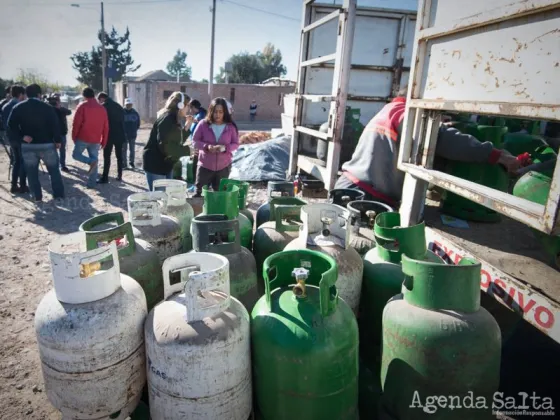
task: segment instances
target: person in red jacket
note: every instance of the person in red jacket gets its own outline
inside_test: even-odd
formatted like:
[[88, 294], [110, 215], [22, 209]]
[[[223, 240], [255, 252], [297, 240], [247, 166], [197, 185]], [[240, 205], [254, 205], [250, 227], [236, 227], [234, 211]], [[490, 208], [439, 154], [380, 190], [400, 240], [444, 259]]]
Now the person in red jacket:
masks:
[[[85, 88], [82, 93], [85, 100], [77, 108], [74, 117], [72, 131], [72, 138], [75, 144], [72, 156], [75, 160], [89, 165], [87, 188], [95, 188], [97, 181], [98, 169], [98, 161], [99, 147], [103, 148], [107, 145], [109, 131], [108, 118], [105, 108], [95, 99], [95, 95], [93, 89], [89, 88]], [[87, 150], [89, 157], [84, 156], [84, 150]]]

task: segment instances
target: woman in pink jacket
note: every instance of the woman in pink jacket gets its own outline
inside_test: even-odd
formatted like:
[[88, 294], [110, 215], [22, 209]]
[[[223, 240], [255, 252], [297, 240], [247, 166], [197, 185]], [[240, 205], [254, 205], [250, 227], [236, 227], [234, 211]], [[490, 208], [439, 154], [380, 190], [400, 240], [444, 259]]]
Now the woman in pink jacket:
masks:
[[227, 101], [223, 98], [216, 98], [212, 102], [209, 108], [206, 118], [199, 123], [194, 133], [193, 142], [195, 147], [199, 152], [195, 186], [196, 184], [196, 196], [201, 196], [203, 186], [211, 185], [214, 191], [218, 191], [220, 182], [222, 178], [227, 178], [230, 174], [232, 159], [232, 154], [239, 146], [239, 140], [237, 128], [233, 122], [227, 105]]

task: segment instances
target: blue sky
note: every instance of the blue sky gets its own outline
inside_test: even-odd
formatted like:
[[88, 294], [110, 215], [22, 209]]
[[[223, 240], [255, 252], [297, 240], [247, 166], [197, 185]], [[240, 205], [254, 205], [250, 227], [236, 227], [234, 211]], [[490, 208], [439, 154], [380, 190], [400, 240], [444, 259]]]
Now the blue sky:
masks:
[[[85, 0], [2, 0], [2, 24], [0, 28], [0, 77], [7, 78], [15, 76], [19, 68], [33, 68], [46, 75], [50, 80], [72, 85], [76, 84], [76, 72], [72, 69], [69, 57], [74, 52], [88, 50], [96, 43], [96, 34], [99, 27], [100, 8], [99, 1]], [[107, 30], [114, 26], [120, 33], [128, 26], [131, 32], [132, 54], [135, 62], [143, 65], [136, 74], [142, 74], [152, 70], [163, 69], [179, 47], [188, 53], [187, 62], [192, 67], [194, 79], [208, 78], [210, 64], [211, 0], [106, 0], [105, 5], [105, 18]], [[269, 41], [282, 51], [289, 78], [295, 79], [299, 46], [299, 34], [303, 0], [217, 0], [215, 59], [215, 72], [233, 54], [243, 51], [257, 52]], [[416, 8], [417, 0], [358, 0], [359, 6], [375, 6], [412, 9]], [[263, 9], [271, 13], [263, 13], [249, 8]], [[79, 8], [71, 7], [71, 2], [80, 4]], [[323, 0], [322, 3], [332, 4], [334, 0]]]

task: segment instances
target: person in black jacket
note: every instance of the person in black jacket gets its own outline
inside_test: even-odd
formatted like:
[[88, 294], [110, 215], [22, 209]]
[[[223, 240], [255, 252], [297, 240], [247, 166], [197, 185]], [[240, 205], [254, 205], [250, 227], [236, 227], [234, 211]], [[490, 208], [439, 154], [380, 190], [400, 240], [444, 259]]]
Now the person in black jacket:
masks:
[[67, 117], [73, 113], [68, 109], [62, 106], [61, 105], [60, 94], [52, 94], [48, 101], [50, 105], [54, 108], [57, 115], [59, 119], [59, 123], [61, 134], [61, 146], [59, 150], [60, 158], [60, 166], [62, 171], [66, 172], [70, 172], [66, 165], [66, 151], [68, 128]]
[[171, 179], [173, 166], [178, 162], [180, 157], [189, 155], [189, 147], [183, 144], [189, 136], [189, 132], [185, 131], [182, 122], [184, 120], [189, 109], [188, 104], [190, 100], [189, 96], [180, 92], [174, 92], [168, 99], [164, 108], [158, 112], [158, 117], [152, 128], [148, 142], [145, 147], [143, 153], [143, 168], [145, 172], [149, 191], [153, 191], [153, 181], [159, 179]]
[[123, 107], [109, 97], [106, 92], [100, 92], [97, 97], [98, 101], [104, 106], [107, 112], [109, 124], [109, 135], [107, 144], [104, 149], [103, 153], [104, 157], [104, 164], [103, 173], [97, 182], [100, 184], [108, 183], [109, 173], [111, 162], [111, 154], [114, 147], [117, 160], [118, 173], [117, 180], [122, 181], [123, 162], [122, 157], [123, 145], [125, 141], [124, 112]]
[[42, 190], [39, 178], [39, 162], [43, 161], [51, 178], [52, 192], [55, 199], [64, 197], [64, 187], [59, 166], [59, 157], [57, 151], [61, 144], [61, 137], [58, 118], [53, 108], [40, 99], [41, 89], [38, 84], [32, 84], [26, 87], [27, 99], [14, 106], [8, 120], [8, 128], [11, 136], [15, 137], [22, 146], [22, 155], [28, 179], [29, 187], [34, 195], [36, 202], [42, 202]]

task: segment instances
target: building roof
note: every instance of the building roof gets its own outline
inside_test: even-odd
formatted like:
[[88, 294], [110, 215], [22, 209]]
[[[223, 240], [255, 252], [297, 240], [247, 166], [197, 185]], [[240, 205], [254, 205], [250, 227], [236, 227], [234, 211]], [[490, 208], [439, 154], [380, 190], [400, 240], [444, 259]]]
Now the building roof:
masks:
[[[156, 81], [173, 81], [171, 82], [177, 81], [176, 77], [169, 75], [166, 71], [159, 69], [161, 70], [154, 70], [140, 76], [127, 76], [127, 80], [131, 82]], [[179, 79], [182, 82], [189, 82], [185, 77]]]

